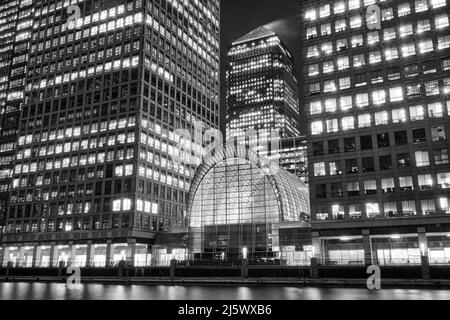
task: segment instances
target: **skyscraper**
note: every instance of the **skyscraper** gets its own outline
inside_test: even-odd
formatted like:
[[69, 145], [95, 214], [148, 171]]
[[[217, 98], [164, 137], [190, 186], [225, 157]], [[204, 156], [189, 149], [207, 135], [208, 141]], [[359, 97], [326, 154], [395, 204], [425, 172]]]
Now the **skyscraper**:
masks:
[[28, 42], [31, 28], [33, 24], [31, 1], [7, 1], [0, 6], [0, 120], [0, 230], [3, 227], [9, 199], [9, 191], [11, 190], [12, 180], [14, 153], [17, 146], [17, 137], [25, 83], [26, 71], [26, 67], [28, 56]]
[[305, 103], [308, 110], [308, 149], [310, 169], [310, 184], [313, 226], [313, 241], [318, 257], [329, 263], [378, 263], [383, 264], [402, 263], [421, 263], [421, 256], [428, 256], [430, 263], [446, 263], [450, 261], [450, 168], [448, 154], [449, 149], [450, 81], [450, 50], [449, 3], [445, 0], [378, 1], [374, 0], [337, 0], [333, 1], [302, 1], [303, 19], [302, 39], [305, 83], [304, 90]]
[[282, 138], [295, 137], [299, 136], [299, 113], [298, 86], [293, 65], [293, 60], [286, 47], [277, 35], [266, 27], [261, 26], [241, 38], [233, 42], [228, 52], [228, 62], [226, 92], [227, 109], [226, 130], [227, 139], [235, 137], [240, 140], [244, 138], [248, 129], [256, 130], [257, 141], [250, 142], [265, 146], [272, 136], [278, 136]]
[[105, 266], [125, 260], [136, 265], [148, 265], [152, 256], [152, 243], [155, 233], [184, 224], [188, 191], [196, 168], [195, 164], [175, 162], [171, 156], [179, 141], [176, 129], [193, 130], [195, 123], [201, 122], [205, 129], [219, 127], [219, 0], [195, 0], [188, 3], [175, 0], [100, 1], [96, 0], [60, 1], [50, 2], [34, 0], [32, 4], [32, 29], [25, 44], [29, 50], [29, 58], [14, 52], [14, 58], [26, 63], [26, 84], [14, 162], [14, 170], [6, 221], [3, 231], [2, 264], [9, 261], [28, 266], [54, 266], [62, 261], [79, 265]]

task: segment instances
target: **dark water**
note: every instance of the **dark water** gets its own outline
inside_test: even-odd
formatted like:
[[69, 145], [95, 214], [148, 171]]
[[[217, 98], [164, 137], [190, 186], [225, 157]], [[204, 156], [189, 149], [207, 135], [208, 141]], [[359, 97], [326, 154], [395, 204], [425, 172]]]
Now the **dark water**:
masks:
[[445, 300], [450, 299], [450, 290], [383, 289], [375, 292], [364, 289], [336, 288], [308, 288], [286, 287], [246, 287], [202, 286], [177, 286], [157, 285], [153, 286], [133, 285], [116, 285], [88, 284], [82, 285], [81, 289], [68, 289], [65, 284], [59, 283], [0, 283], [0, 300], [78, 300], [82, 299], [103, 300], [125, 300], [185, 300], [280, 300], [376, 300], [409, 300], [413, 299], [426, 300]]

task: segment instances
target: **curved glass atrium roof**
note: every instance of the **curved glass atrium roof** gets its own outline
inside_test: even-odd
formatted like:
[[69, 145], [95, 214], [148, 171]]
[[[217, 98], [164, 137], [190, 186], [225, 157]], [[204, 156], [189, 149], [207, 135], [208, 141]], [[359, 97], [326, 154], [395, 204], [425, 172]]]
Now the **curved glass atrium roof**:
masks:
[[282, 168], [272, 164], [270, 172], [266, 167], [263, 160], [244, 147], [228, 147], [224, 146], [214, 150], [214, 156], [208, 157], [198, 169], [193, 181], [188, 206], [191, 253], [210, 253], [210, 254], [237, 258], [243, 247], [247, 248], [250, 254], [267, 257], [278, 251], [278, 224], [282, 222], [295, 222], [309, 220], [310, 211], [309, 206], [309, 192], [304, 183], [297, 177], [289, 173]]

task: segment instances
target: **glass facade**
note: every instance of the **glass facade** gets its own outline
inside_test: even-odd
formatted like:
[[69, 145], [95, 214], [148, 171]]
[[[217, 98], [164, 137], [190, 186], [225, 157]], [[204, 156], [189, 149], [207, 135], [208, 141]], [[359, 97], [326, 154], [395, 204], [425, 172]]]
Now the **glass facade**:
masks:
[[[227, 109], [226, 131], [227, 139], [237, 138], [241, 143], [257, 143], [263, 146], [275, 136], [284, 138], [299, 136], [299, 107], [298, 86], [293, 65], [293, 59], [285, 46], [277, 35], [266, 27], [259, 27], [241, 38], [233, 42], [228, 52], [227, 77], [226, 85]], [[256, 141], [245, 141], [245, 135], [247, 130], [254, 130], [256, 135]]]
[[268, 175], [264, 168], [255, 159], [246, 148], [226, 147], [222, 149], [217, 149], [213, 157], [201, 165], [195, 177], [188, 206], [189, 214], [189, 244], [191, 253], [195, 259], [236, 261], [242, 258], [244, 247], [248, 252], [248, 258], [252, 260], [267, 260], [280, 259], [279, 224], [283, 222], [300, 222], [309, 220], [309, 202], [307, 189], [302, 180], [280, 168], [274, 175]]
[[[139, 250], [139, 243], [150, 247], [155, 234], [184, 225], [189, 188], [204, 146], [196, 146], [196, 159], [179, 163], [172, 156], [180, 141], [177, 130], [184, 129], [193, 132], [201, 122], [205, 130], [219, 128], [219, 27], [220, 9], [218, 0], [184, 2], [176, 0], [148, 0], [108, 1], [87, 0], [59, 1], [26, 0], [22, 1], [3, 1], [0, 7], [1, 46], [0, 65], [0, 104], [2, 120], [0, 143], [0, 192], [7, 191], [7, 205], [3, 213], [0, 209], [0, 227], [5, 245], [22, 248], [22, 243], [34, 243], [39, 238], [39, 245], [50, 245], [54, 252], [58, 246], [73, 246], [90, 242], [98, 247], [87, 255], [87, 265], [109, 265], [107, 240], [113, 239], [114, 244], [139, 239], [138, 245], [127, 243]], [[67, 21], [69, 4], [79, 6], [80, 16], [72, 24]], [[147, 263], [143, 257], [147, 253], [137, 253], [138, 264]], [[15, 132], [6, 126], [6, 122], [14, 124]], [[55, 264], [56, 258], [50, 254], [50, 263]], [[9, 115], [13, 111], [18, 114], [15, 120]], [[10, 133], [8, 143], [1, 140]], [[64, 257], [74, 256], [72, 251]], [[126, 257], [134, 260], [135, 254]]]
[[[348, 250], [331, 246], [333, 253], [320, 250], [323, 259], [334, 261], [379, 261], [409, 263], [420, 261], [419, 242], [426, 246], [425, 235], [432, 234], [432, 225], [438, 224], [442, 227], [438, 232], [450, 232], [449, 189], [450, 166], [448, 162], [450, 101], [448, 96], [450, 43], [449, 5], [447, 0], [403, 1], [381, 0], [353, 0], [331, 1], [302, 1], [302, 9], [304, 16], [302, 28], [304, 96], [308, 126], [308, 154], [313, 230], [318, 238], [327, 239], [333, 235], [335, 240], [348, 235], [359, 234], [365, 244], [375, 241], [374, 246]], [[366, 19], [372, 5], [378, 6], [380, 15]], [[408, 234], [413, 235], [402, 243], [390, 236]], [[386, 233], [387, 243], [376, 239], [380, 233]], [[360, 255], [362, 248], [365, 253], [364, 258]], [[411, 225], [407, 231], [400, 231]]]

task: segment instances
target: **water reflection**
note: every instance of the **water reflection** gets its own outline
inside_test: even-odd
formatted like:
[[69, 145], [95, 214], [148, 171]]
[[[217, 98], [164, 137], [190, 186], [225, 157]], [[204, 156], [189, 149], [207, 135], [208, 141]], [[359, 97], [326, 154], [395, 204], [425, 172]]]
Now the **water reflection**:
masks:
[[80, 289], [69, 290], [64, 283], [0, 283], [0, 300], [81, 300], [85, 299], [94, 300], [211, 300], [228, 300], [232, 299], [243, 300], [373, 300], [393, 300], [397, 299], [406, 300], [450, 300], [450, 290], [387, 289], [379, 291], [369, 291], [365, 289], [337, 288], [308, 288], [286, 287], [257, 287], [197, 286], [174, 286], [158, 285], [154, 286], [132, 285], [83, 284]]

